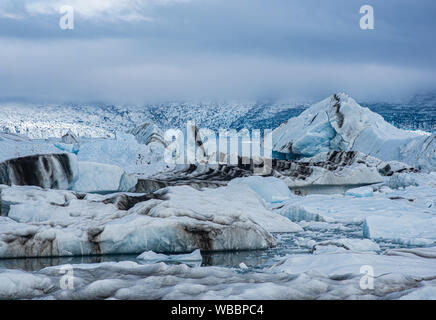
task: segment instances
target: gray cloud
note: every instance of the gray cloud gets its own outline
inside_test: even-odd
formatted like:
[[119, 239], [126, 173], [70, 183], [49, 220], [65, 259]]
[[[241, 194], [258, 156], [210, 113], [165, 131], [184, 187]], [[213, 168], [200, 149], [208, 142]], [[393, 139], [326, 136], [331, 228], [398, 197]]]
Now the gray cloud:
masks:
[[[41, 5], [29, 10], [29, 1], [5, 1], [0, 6], [0, 97], [23, 97], [29, 99], [57, 101], [102, 101], [112, 103], [139, 103], [152, 100], [219, 98], [255, 98], [266, 95], [276, 95], [282, 97], [319, 98], [336, 91], [346, 91], [360, 99], [397, 97], [434, 89], [436, 64], [436, 45], [432, 39], [436, 24], [434, 20], [436, 5], [431, 1], [413, 2], [400, 0], [371, 1], [341, 0], [329, 1], [249, 0], [171, 0], [123, 0], [104, 8], [97, 6], [86, 7], [86, 1], [76, 0], [72, 2], [84, 5], [75, 19], [75, 29], [70, 31], [60, 30], [57, 23], [59, 18], [52, 1], [35, 1]], [[367, 2], [375, 8], [375, 30], [363, 31], [359, 28], [359, 7]]]

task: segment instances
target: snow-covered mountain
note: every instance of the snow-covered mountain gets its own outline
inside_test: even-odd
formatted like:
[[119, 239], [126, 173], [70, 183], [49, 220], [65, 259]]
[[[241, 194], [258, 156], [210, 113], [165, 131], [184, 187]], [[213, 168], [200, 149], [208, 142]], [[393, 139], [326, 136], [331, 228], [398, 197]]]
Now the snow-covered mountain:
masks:
[[273, 150], [282, 153], [306, 157], [314, 156], [321, 152], [338, 150], [345, 151], [358, 151], [385, 161], [395, 160], [404, 162], [422, 169], [430, 171], [436, 169], [436, 135], [421, 131], [410, 131], [397, 128], [385, 121], [382, 116], [371, 111], [367, 108], [361, 107], [354, 99], [343, 93], [332, 95], [332, 96], [310, 107], [297, 117], [291, 118], [273, 131]]

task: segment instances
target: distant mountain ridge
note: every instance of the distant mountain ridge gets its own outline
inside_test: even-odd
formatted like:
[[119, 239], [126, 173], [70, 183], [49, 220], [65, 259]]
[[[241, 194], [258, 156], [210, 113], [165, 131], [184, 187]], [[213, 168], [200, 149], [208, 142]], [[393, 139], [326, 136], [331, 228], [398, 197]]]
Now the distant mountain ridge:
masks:
[[[45, 139], [51, 137], [60, 137], [70, 130], [78, 136], [94, 138], [99, 137], [114, 137], [116, 132], [126, 132], [146, 122], [151, 122], [161, 129], [178, 128], [185, 126], [187, 121], [195, 121], [199, 128], [208, 128], [213, 130], [224, 129], [235, 129], [239, 131], [243, 128], [252, 129], [275, 129], [283, 122], [290, 118], [298, 116], [311, 105], [313, 101], [303, 102], [283, 101], [285, 102], [270, 101], [252, 102], [178, 102], [155, 104], [149, 104], [141, 106], [121, 106], [97, 104], [89, 105], [78, 105], [74, 104], [56, 105], [2, 102], [0, 106], [0, 132], [19, 134], [35, 139]], [[436, 131], [436, 94], [434, 95], [422, 95], [416, 96], [408, 102], [400, 103], [373, 102], [360, 104], [381, 115], [386, 121], [399, 128], [411, 130]]]

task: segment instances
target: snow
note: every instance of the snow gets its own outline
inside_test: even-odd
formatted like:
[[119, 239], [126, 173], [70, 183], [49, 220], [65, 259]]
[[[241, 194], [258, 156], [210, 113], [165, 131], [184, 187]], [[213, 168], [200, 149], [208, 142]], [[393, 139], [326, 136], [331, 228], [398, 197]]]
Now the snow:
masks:
[[399, 129], [386, 122], [380, 115], [358, 105], [356, 101], [344, 93], [340, 93], [315, 104], [303, 112], [300, 116], [292, 118], [273, 131], [273, 150], [283, 153], [291, 153], [302, 156], [310, 157], [322, 152], [334, 150], [351, 150], [358, 151], [385, 161], [395, 160], [405, 162], [422, 170], [432, 171], [436, 170], [436, 158], [435, 154], [436, 142], [435, 136], [421, 131], [410, 131]]
[[43, 140], [33, 140], [27, 141], [27, 140], [16, 142], [8, 140], [0, 140], [0, 162], [11, 159], [33, 155], [40, 154], [49, 154], [64, 153], [64, 151], [54, 146], [54, 144]]
[[[0, 270], [0, 297], [4, 298], [45, 299], [210, 299], [226, 300], [239, 299], [333, 299], [337, 300], [352, 299], [393, 299], [434, 298], [434, 284], [431, 278], [435, 276], [435, 262], [430, 259], [402, 257], [392, 257], [372, 254], [342, 253], [340, 254], [308, 255], [290, 257], [270, 269], [259, 270], [255, 272], [247, 272], [243, 264], [237, 270], [219, 267], [192, 267], [182, 264], [171, 264], [159, 263], [141, 264], [133, 262], [106, 262], [95, 264], [80, 264], [49, 267], [36, 272], [26, 272], [15, 270]], [[364, 265], [373, 267], [374, 274], [373, 289], [361, 288], [360, 283], [364, 274], [359, 272]], [[63, 274], [62, 270], [73, 267], [73, 290], [64, 290], [59, 287]]]
[[436, 247], [428, 247], [426, 248], [408, 248], [392, 249], [385, 251], [384, 255], [389, 255], [408, 256], [415, 256], [419, 257], [436, 259]]

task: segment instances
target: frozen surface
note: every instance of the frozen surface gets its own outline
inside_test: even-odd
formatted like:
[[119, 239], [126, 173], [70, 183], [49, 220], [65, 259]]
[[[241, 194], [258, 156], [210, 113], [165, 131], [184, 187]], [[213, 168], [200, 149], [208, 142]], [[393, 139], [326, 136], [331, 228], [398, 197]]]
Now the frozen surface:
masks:
[[[402, 297], [408, 299], [423, 297], [435, 299], [432, 279], [435, 275], [435, 260], [419, 258], [393, 257], [368, 254], [343, 253], [339, 254], [313, 255], [290, 257], [273, 268], [254, 272], [247, 272], [245, 268], [234, 269], [215, 267], [189, 267], [185, 265], [169, 265], [162, 263], [144, 265], [132, 262], [66, 265], [46, 268], [34, 273], [12, 270], [0, 270], [0, 297], [7, 298], [12, 297], [30, 299], [50, 298], [61, 299], [224, 299], [378, 299], [397, 299]], [[374, 273], [373, 288], [361, 288], [362, 275], [361, 266], [372, 266]], [[72, 289], [61, 289], [62, 277], [67, 270], [73, 271]]]
[[79, 144], [66, 144], [61, 142], [60, 139], [15, 141], [7, 140], [0, 140], [0, 162], [10, 159], [40, 154], [57, 154], [67, 152], [77, 154], [78, 161], [85, 162], [99, 163], [118, 166], [129, 173], [138, 173], [146, 175], [151, 175], [169, 168], [165, 162], [163, 157], [164, 153], [164, 147], [160, 142], [153, 141], [146, 145], [138, 143], [134, 136], [130, 134], [120, 134], [113, 138], [97, 139], [81, 139]]
[[388, 240], [396, 243], [412, 245], [429, 245], [436, 242], [436, 212], [435, 199], [436, 189], [429, 185], [423, 184], [419, 186], [410, 186], [403, 189], [394, 190], [386, 187], [379, 187], [372, 197], [365, 197], [350, 195], [309, 195], [305, 197], [295, 197], [286, 201], [281, 205], [275, 211], [289, 218], [293, 221], [318, 221], [348, 223], [362, 223], [362, 234], [367, 238]]

